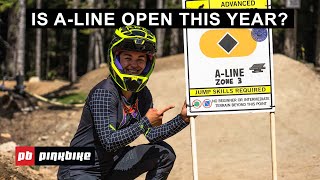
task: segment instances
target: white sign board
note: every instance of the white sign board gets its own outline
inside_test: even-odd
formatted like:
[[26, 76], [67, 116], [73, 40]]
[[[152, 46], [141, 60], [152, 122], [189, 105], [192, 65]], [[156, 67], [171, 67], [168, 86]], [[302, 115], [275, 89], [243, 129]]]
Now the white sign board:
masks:
[[[275, 108], [273, 73], [273, 63], [272, 34], [271, 29], [264, 28], [242, 29], [200, 29], [186, 28], [184, 32], [185, 63], [186, 67], [186, 92], [188, 108], [188, 115], [198, 115], [226, 113], [259, 112], [274, 112]], [[213, 9], [222, 8], [268, 8], [268, 1], [259, 0], [249, 6], [227, 6], [235, 3], [231, 0], [183, 0], [183, 4], [184, 8], [209, 8]]]

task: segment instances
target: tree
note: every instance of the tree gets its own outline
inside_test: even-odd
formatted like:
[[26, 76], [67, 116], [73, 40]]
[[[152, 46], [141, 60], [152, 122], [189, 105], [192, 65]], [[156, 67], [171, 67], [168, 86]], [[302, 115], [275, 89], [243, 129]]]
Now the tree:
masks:
[[26, 4], [25, 0], [19, 0], [19, 27], [17, 39], [17, 54], [16, 71], [16, 75], [24, 75], [25, 55], [25, 22], [26, 8]]
[[[102, 28], [98, 28], [100, 29], [90, 29], [89, 32], [89, 39], [88, 58], [87, 71], [90, 71], [99, 67], [101, 63], [105, 58], [104, 51], [104, 38], [105, 30]], [[103, 0], [88, 0], [89, 8], [94, 8], [101, 9], [105, 8], [105, 5]]]
[[[95, 36], [94, 38], [95, 34], [94, 35], [93, 30], [90, 29], [89, 32], [89, 38], [88, 42], [89, 40], [88, 47], [89, 45], [88, 50], [88, 55], [87, 72], [88, 72], [94, 69], [94, 50]], [[92, 9], [95, 5], [93, 4], [95, 4], [95, 0], [87, 0], [88, 6], [88, 8]]]
[[317, 14], [317, 22], [316, 33], [317, 31], [316, 36], [316, 45], [315, 60], [315, 65], [316, 67], [320, 67], [320, 1], [318, 1]]
[[[4, 39], [3, 38], [1, 35], [1, 33], [2, 29], [0, 27], [0, 47], [4, 47], [0, 49], [0, 59], [1, 69], [0, 69], [2, 74], [0, 75], [4, 75], [5, 73], [5, 64], [4, 59], [5, 61], [4, 54], [5, 56], [5, 51], [10, 48], [10, 44]], [[1, 18], [0, 19], [0, 26], [2, 26], [4, 24]], [[4, 30], [5, 32], [5, 29]]]
[[[285, 55], [291, 58], [296, 59], [296, 45], [297, 27], [293, 27], [295, 28], [289, 28], [285, 29], [284, 34], [284, 45], [283, 50]], [[277, 0], [279, 1], [273, 0], [274, 5], [282, 7], [286, 6], [285, 5], [285, 0]], [[297, 13], [295, 9], [295, 12], [294, 17], [295, 17], [294, 21], [294, 25], [296, 26], [297, 18]]]
[[16, 40], [17, 42], [17, 33], [16, 33], [18, 28], [17, 23], [18, 25], [18, 19], [17, 15], [14, 10], [15, 9], [10, 9], [8, 13], [8, 26], [7, 37], [7, 41], [9, 45], [9, 48], [6, 49], [6, 55], [5, 64], [6, 68], [5, 68], [9, 76], [12, 76], [16, 74], [16, 59], [17, 55], [16, 50], [17, 46]]
[[56, 51], [56, 48], [57, 44], [56, 35], [56, 31], [53, 29], [47, 28], [46, 31], [47, 36], [46, 39], [46, 45], [47, 43], [46, 50], [46, 62], [45, 71], [46, 79], [50, 79], [53, 78], [53, 72], [50, 72], [50, 69], [51, 59], [55, 59], [57, 49]]
[[[163, 28], [158, 28], [156, 29], [157, 45], [157, 55], [158, 57], [162, 57], [163, 55], [164, 44], [165, 34], [165, 29]], [[157, 0], [157, 9], [163, 9], [164, 7], [164, 0]]]
[[104, 61], [103, 41], [102, 34], [104, 34], [104, 31], [101, 29], [96, 29], [94, 32], [94, 41], [95, 39], [94, 44], [94, 49], [95, 69], [99, 68], [99, 67], [101, 63], [103, 59]]
[[296, 43], [295, 38], [296, 40], [295, 33], [296, 35], [295, 30], [294, 28], [290, 29], [285, 29], [285, 33], [284, 48], [284, 54], [289, 57], [295, 59], [296, 57]]
[[116, 8], [120, 8], [121, 6], [121, 0], [115, 0], [115, 2]]
[[[41, 54], [42, 49], [41, 46], [42, 42], [41, 44], [42, 38], [42, 30], [41, 28], [37, 28], [36, 33], [36, 62], [35, 64], [36, 68], [35, 66], [36, 72], [36, 76], [40, 78], [41, 80], [41, 55], [42, 53]], [[42, 4], [41, 0], [37, 0], [37, 1], [36, 5], [37, 9], [41, 9], [41, 2]]]
[[[6, 10], [8, 14], [7, 19], [1, 17], [1, 24], [0, 32], [3, 36], [4, 37], [0, 39], [1, 43], [5, 49], [3, 49], [5, 52], [5, 57], [4, 61], [2, 65], [4, 71], [10, 76], [12, 76], [16, 74], [16, 54], [17, 56], [16, 49], [16, 45], [18, 22], [18, 17], [16, 11], [17, 8], [11, 8], [16, 6], [17, 2], [16, 0], [12, 1], [4, 1], [0, 3], [0, 12], [1, 14], [6, 12]], [[7, 25], [7, 29], [2, 27], [6, 23]]]
[[[72, 30], [72, 50], [71, 54], [69, 71], [70, 75], [70, 79], [71, 83], [74, 83], [76, 81], [77, 77], [76, 67], [77, 57], [77, 30], [78, 29], [74, 28]], [[78, 8], [79, 0], [73, 0], [74, 9]]]
[[145, 9], [146, 7], [146, 0], [140, 0], [139, 3], [139, 9]]
[[89, 45], [88, 52], [88, 57], [87, 72], [88, 72], [94, 69], [94, 52], [95, 36], [93, 35], [96, 35], [92, 32], [90, 32], [89, 37], [89, 42], [88, 47]]
[[[177, 28], [171, 28], [170, 41], [170, 55], [173, 55], [178, 53], [179, 39], [179, 29]], [[172, 0], [172, 8], [176, 8], [179, 2], [177, 1], [179, 0]]]
[[[104, 40], [103, 39], [105, 32], [103, 28], [100, 28], [95, 31], [96, 43], [96, 53], [97, 51], [96, 57], [97, 61], [96, 59], [97, 65], [96, 63], [96, 68], [99, 68], [100, 65], [105, 58], [104, 53], [104, 48], [103, 44]], [[98, 0], [97, 3], [97, 8], [99, 9], [103, 9], [105, 5], [103, 0]], [[120, 0], [118, 5], [120, 6]]]

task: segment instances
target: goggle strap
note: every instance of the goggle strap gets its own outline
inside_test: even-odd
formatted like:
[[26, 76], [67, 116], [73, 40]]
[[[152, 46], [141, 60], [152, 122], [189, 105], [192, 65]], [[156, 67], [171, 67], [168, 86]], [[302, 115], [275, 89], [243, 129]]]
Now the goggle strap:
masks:
[[115, 64], [118, 69], [122, 72], [123, 72], [123, 68], [120, 63], [120, 59], [119, 55], [116, 55], [115, 60]]
[[149, 59], [149, 56], [146, 63], [146, 66], [142, 72], [142, 76], [143, 75], [149, 74], [148, 73], [150, 70], [152, 66], [152, 61], [151, 63], [152, 59]]

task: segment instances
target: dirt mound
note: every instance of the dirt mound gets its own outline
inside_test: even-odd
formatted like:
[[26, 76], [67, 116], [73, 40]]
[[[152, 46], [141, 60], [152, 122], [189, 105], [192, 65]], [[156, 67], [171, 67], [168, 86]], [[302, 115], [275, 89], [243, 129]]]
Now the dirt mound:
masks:
[[109, 75], [109, 71], [107, 67], [102, 67], [95, 70], [89, 72], [82, 76], [79, 80], [74, 86], [76, 87], [77, 91], [88, 93], [95, 85], [104, 79]]
[[[79, 122], [79, 118], [81, 114], [81, 109], [62, 110], [56, 109], [42, 109], [29, 113], [23, 113], [19, 112], [15, 113], [13, 119], [6, 119], [0, 116], [0, 133], [8, 133], [12, 136], [9, 138], [4, 138], [0, 137], [0, 143], [4, 143], [10, 141], [16, 142], [18, 146], [68, 146], [75, 132]], [[48, 180], [52, 180], [56, 179], [57, 166], [35, 166], [36, 171], [27, 166], [19, 167], [15, 166], [14, 153], [6, 153], [0, 152], [0, 180], [5, 179], [31, 179], [40, 180], [44, 179]]]
[[[320, 77], [306, 65], [277, 53], [274, 57], [276, 108], [277, 154], [278, 160], [278, 178], [294, 180], [309, 179], [320, 179], [320, 154], [319, 135], [320, 123], [319, 119], [320, 111]], [[199, 179], [222, 179], [226, 180], [241, 179], [271, 179], [271, 164], [269, 124], [269, 113], [252, 113], [246, 114], [199, 116], [196, 120], [196, 128], [199, 172]], [[12, 134], [12, 140], [20, 144], [30, 144], [36, 146], [63, 146], [68, 145], [78, 125], [82, 110], [61, 110], [43, 109], [27, 115], [18, 114], [11, 120], [4, 120], [0, 118], [0, 131]], [[177, 106], [165, 114], [164, 121], [169, 120], [180, 112], [181, 106], [185, 98], [185, 79], [183, 54], [157, 60], [156, 68], [147, 85], [153, 94], [155, 108], [161, 108], [171, 103]], [[186, 128], [179, 134], [166, 140], [173, 146], [177, 155], [177, 160], [169, 178], [174, 180], [187, 179], [192, 179], [192, 164], [190, 138], [190, 129]], [[77, 85], [79, 89], [88, 91], [97, 83], [107, 76], [107, 68], [102, 68], [91, 72], [82, 77]], [[56, 176], [57, 167], [51, 167], [51, 173], [45, 177], [53, 180]], [[142, 136], [134, 143], [146, 142]], [[12, 164], [6, 172], [11, 172], [15, 168]], [[32, 171], [28, 177], [33, 176]], [[143, 179], [143, 176], [138, 178]]]
[[26, 180], [41, 179], [45, 179], [45, 174], [35, 170], [31, 169], [31, 167], [21, 166], [15, 166], [13, 162], [14, 162], [14, 157], [13, 155], [9, 153], [5, 153], [1, 152], [0, 157], [0, 179], [9, 180], [14, 180], [18, 179], [19, 180], [21, 179]]
[[184, 68], [184, 54], [179, 54], [171, 56], [170, 56], [157, 59], [155, 67], [154, 72], [162, 71], [175, 69], [179, 69]]
[[[61, 80], [55, 80], [53, 81], [49, 81], [31, 82], [24, 82], [25, 88], [27, 91], [40, 95], [44, 95], [57, 90], [60, 88], [69, 84], [69, 82]], [[15, 87], [16, 83], [15, 81], [6, 81], [5, 83], [5, 87], [10, 88], [12, 88], [11, 89]], [[0, 92], [0, 96], [4, 94], [3, 92]]]

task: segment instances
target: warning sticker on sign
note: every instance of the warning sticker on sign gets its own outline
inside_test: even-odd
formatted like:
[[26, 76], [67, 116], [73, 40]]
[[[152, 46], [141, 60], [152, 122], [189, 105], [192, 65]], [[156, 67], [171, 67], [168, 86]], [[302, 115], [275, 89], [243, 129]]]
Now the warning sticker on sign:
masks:
[[[188, 115], [194, 115], [228, 113], [257, 112], [273, 112], [275, 108], [273, 79], [272, 46], [272, 34], [271, 29], [264, 28], [242, 29], [199, 29], [192, 28], [184, 30], [185, 61], [186, 67], [186, 92], [188, 108]], [[249, 8], [264, 9], [269, 8], [267, 0], [260, 1], [254, 0], [239, 1], [233, 0], [183, 0], [184, 8], [193, 9], [199, 9], [204, 8], [217, 9], [221, 8], [228, 9], [235, 8], [239, 9], [244, 8]]]

